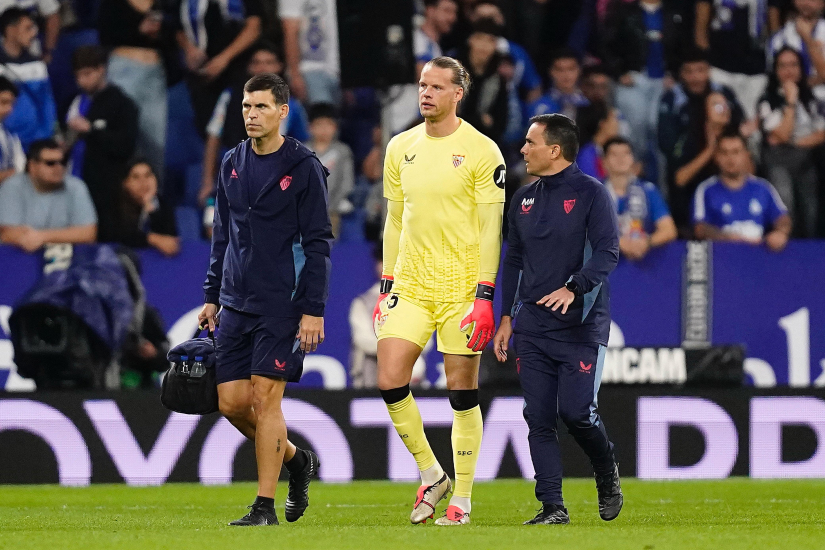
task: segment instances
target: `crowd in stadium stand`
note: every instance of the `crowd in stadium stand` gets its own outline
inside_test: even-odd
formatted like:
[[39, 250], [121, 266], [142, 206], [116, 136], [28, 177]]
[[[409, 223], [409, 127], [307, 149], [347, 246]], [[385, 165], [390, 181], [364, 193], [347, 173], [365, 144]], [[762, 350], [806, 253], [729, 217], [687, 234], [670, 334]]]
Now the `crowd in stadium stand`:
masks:
[[[379, 240], [382, 225], [381, 174], [384, 138], [419, 122], [414, 81], [396, 92], [382, 119], [382, 91], [372, 88], [341, 88], [336, 0], [2, 0], [0, 18], [0, 241], [34, 252], [46, 242], [115, 242], [176, 255], [182, 240], [207, 239], [217, 166], [224, 153], [245, 137], [240, 107], [245, 79], [263, 72], [280, 72], [290, 83], [293, 95], [283, 131], [310, 146], [330, 170], [329, 207], [338, 240]], [[498, 143], [508, 162], [507, 197], [528, 180], [519, 153], [530, 116], [558, 112], [577, 120], [581, 133], [580, 168], [609, 186], [621, 219], [623, 255], [633, 260], [678, 237], [748, 242], [781, 251], [788, 239], [824, 237], [825, 219], [819, 206], [825, 198], [825, 0], [415, 0], [413, 47], [417, 72], [436, 55], [453, 55], [466, 66], [475, 84], [460, 108], [460, 116]]]

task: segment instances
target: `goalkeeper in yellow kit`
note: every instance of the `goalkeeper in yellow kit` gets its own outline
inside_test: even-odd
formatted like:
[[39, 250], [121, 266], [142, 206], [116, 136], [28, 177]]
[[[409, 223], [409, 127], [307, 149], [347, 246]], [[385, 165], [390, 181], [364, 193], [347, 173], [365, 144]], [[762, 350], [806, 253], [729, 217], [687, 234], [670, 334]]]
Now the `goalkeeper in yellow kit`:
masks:
[[[504, 158], [495, 143], [456, 115], [457, 106], [469, 89], [469, 77], [464, 67], [452, 57], [437, 57], [425, 65], [419, 83], [419, 109], [426, 122], [393, 138], [388, 145], [384, 169], [384, 193], [388, 201], [388, 215], [384, 232], [384, 270], [381, 283], [381, 295], [375, 309], [374, 318], [378, 341], [378, 384], [396, 430], [417, 462], [422, 480], [410, 519], [412, 523], [422, 523], [433, 516], [437, 502], [454, 492], [444, 516], [436, 520], [436, 525], [462, 525], [470, 522], [472, 484], [484, 429], [478, 399], [478, 372], [481, 353], [496, 332], [492, 304], [500, 253], [505, 173]], [[413, 366], [433, 331], [437, 330], [437, 348], [443, 353], [450, 402], [454, 412], [452, 442], [456, 481], [455, 488], [434, 455], [425, 436], [421, 416], [409, 389]]]

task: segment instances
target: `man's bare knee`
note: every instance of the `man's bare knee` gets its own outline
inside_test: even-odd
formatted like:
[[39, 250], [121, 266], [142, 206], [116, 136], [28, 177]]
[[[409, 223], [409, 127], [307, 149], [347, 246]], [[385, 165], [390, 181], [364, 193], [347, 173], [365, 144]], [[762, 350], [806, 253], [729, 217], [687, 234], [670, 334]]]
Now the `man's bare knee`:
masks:
[[219, 409], [221, 414], [228, 419], [237, 419], [244, 418], [248, 415], [252, 405], [252, 401], [248, 399], [219, 399]]
[[286, 383], [284, 380], [255, 377], [259, 378], [253, 382], [252, 391], [252, 404], [257, 417], [267, 413], [274, 408], [280, 410], [281, 403]]

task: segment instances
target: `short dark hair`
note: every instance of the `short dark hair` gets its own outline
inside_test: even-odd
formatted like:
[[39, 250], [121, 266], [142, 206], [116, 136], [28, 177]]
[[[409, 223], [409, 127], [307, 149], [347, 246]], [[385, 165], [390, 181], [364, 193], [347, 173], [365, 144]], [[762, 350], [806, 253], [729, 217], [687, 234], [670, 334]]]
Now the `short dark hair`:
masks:
[[243, 90], [247, 93], [258, 91], [271, 91], [277, 105], [283, 105], [288, 103], [290, 95], [289, 88], [283, 78], [276, 74], [272, 73], [266, 73], [254, 76], [245, 83]]
[[0, 93], [8, 91], [12, 93], [15, 97], [19, 97], [19, 90], [17, 86], [11, 80], [4, 76], [0, 76]]
[[76, 72], [82, 69], [89, 68], [98, 68], [106, 65], [107, 58], [106, 52], [100, 47], [95, 45], [79, 46], [74, 52], [72, 56], [72, 70]]
[[139, 156], [130, 159], [126, 167], [125, 172], [123, 176], [124, 180], [125, 180], [134, 168], [139, 165], [147, 165], [150, 169], [153, 174], [156, 175], [155, 170], [148, 158]]
[[255, 54], [260, 51], [266, 51], [276, 56], [280, 62], [283, 60], [283, 56], [282, 56], [280, 51], [275, 44], [265, 39], [262, 39], [253, 44], [249, 51], [251, 52], [250, 58]]
[[490, 18], [483, 18], [476, 21], [473, 25], [471, 34], [478, 33], [486, 34], [498, 37], [502, 36], [503, 30], [499, 24], [494, 20]]
[[581, 143], [589, 143], [597, 133], [601, 122], [607, 119], [610, 115], [610, 110], [606, 103], [602, 101], [597, 101], [584, 106], [578, 107], [576, 115], [576, 123], [579, 127]]
[[698, 63], [696, 62], [710, 63], [709, 55], [707, 51], [697, 47], [691, 47], [683, 54], [680, 66], [681, 67], [689, 63]]
[[320, 118], [329, 118], [337, 121], [337, 115], [335, 106], [328, 103], [318, 103], [310, 106], [308, 110], [308, 118], [310, 122], [312, 122]]
[[33, 19], [30, 13], [18, 7], [12, 7], [7, 9], [0, 14], [0, 35], [5, 35], [6, 31], [9, 26], [15, 25], [24, 18]]
[[575, 60], [581, 66], [581, 62], [579, 54], [574, 50], [570, 48], [564, 47], [554, 51], [551, 57], [550, 68], [558, 61], [564, 59], [571, 59]]
[[604, 65], [600, 63], [588, 65], [582, 69], [580, 76], [581, 80], [585, 80], [591, 76], [596, 75], [604, 75], [612, 78], [610, 74]]
[[726, 140], [733, 139], [739, 140], [747, 151], [748, 145], [746, 138], [740, 133], [735, 129], [724, 131], [717, 141], [717, 148], [721, 144], [722, 140]]
[[544, 125], [544, 129], [543, 134], [545, 143], [549, 145], [556, 144], [560, 146], [563, 158], [571, 163], [576, 159], [579, 149], [579, 129], [575, 122], [567, 116], [557, 113], [555, 114], [545, 114], [534, 116], [529, 120], [530, 124], [540, 124]]
[[27, 161], [40, 161], [42, 150], [48, 150], [57, 149], [62, 151], [62, 149], [55, 139], [51, 138], [43, 139], [32, 142], [27, 153]]
[[631, 153], [635, 153], [632, 145], [630, 141], [625, 138], [620, 136], [616, 136], [607, 140], [603, 146], [603, 153], [606, 155], [611, 147], [615, 145], [625, 145], [629, 147], [631, 151]]

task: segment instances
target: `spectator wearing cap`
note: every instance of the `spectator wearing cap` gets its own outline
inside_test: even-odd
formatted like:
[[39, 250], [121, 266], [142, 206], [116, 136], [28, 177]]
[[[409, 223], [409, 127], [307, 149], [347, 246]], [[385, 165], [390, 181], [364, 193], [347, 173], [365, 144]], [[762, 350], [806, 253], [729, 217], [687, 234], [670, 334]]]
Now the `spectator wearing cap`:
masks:
[[0, 75], [0, 185], [7, 179], [16, 173], [25, 170], [26, 160], [21, 143], [18, 137], [7, 129], [5, 122], [13, 109], [19, 92], [17, 86], [6, 77]]
[[3, 38], [0, 48], [0, 74], [13, 81], [18, 88], [19, 94], [13, 110], [5, 122], [7, 129], [19, 137], [25, 151], [34, 141], [53, 137], [56, 120], [56, 108], [46, 65], [42, 57], [31, 54], [30, 49], [37, 35], [37, 27], [30, 14], [19, 8], [13, 7], [8, 9], [0, 15], [0, 32]]
[[650, 250], [668, 243], [677, 238], [676, 226], [665, 202], [655, 185], [648, 181], [641, 180], [636, 174], [637, 165], [631, 143], [625, 138], [618, 137], [608, 140], [604, 145], [603, 163], [606, 173], [605, 186], [610, 193], [617, 212], [620, 236], [619, 245], [621, 254], [632, 260], [640, 260], [646, 256]]
[[[245, 80], [240, 80], [223, 91], [216, 104], [206, 130], [207, 138], [205, 143], [201, 187], [199, 194], [199, 203], [203, 206], [207, 198], [214, 194], [216, 172], [220, 160], [225, 152], [248, 138], [242, 113], [243, 88]], [[252, 55], [247, 67], [247, 77], [250, 78], [260, 74], [271, 73], [282, 75], [284, 66], [274, 46], [266, 42], [261, 42], [252, 48]], [[307, 141], [310, 137], [308, 129], [307, 113], [296, 97], [290, 95], [288, 102], [289, 112], [286, 118], [281, 122], [280, 131], [300, 141]]]
[[693, 235], [690, 215], [690, 205], [695, 190], [699, 183], [715, 173], [713, 158], [718, 137], [724, 133], [738, 130], [744, 117], [741, 107], [730, 89], [711, 81], [709, 64], [706, 53], [696, 48], [685, 53], [679, 72], [679, 82], [662, 96], [659, 109], [658, 134], [659, 147], [667, 161], [668, 198], [673, 216], [682, 237], [689, 238]]
[[751, 175], [749, 168], [751, 164], [745, 139], [738, 133], [722, 135], [718, 141], [715, 154], [720, 173], [707, 179], [698, 186], [694, 200], [693, 217], [697, 239], [740, 242], [758, 245], [763, 243], [771, 250], [777, 252], [785, 248], [791, 232], [791, 219], [778, 193], [768, 181]]
[[309, 130], [312, 138], [307, 144], [308, 148], [315, 152], [321, 162], [330, 172], [327, 179], [329, 215], [331, 220], [333, 233], [336, 237], [340, 237], [340, 224], [342, 216], [352, 211], [353, 207], [348, 198], [354, 187], [354, 164], [352, 151], [347, 145], [338, 140], [338, 122], [334, 106], [330, 104], [315, 104], [309, 108]]
[[659, 99], [666, 89], [673, 85], [673, 76], [678, 73], [680, 59], [688, 33], [684, 26], [685, 18], [677, 2], [663, 2], [659, 0], [634, 0], [630, 2], [615, 0], [608, 5], [604, 22], [600, 30], [598, 48], [606, 69], [618, 84], [615, 89], [615, 102], [629, 126], [628, 136], [640, 160], [647, 160], [647, 153], [656, 151], [655, 143], [658, 118]]
[[756, 115], [756, 105], [767, 83], [765, 72], [765, 37], [768, 21], [768, 14], [765, 8], [765, 0], [698, 0], [696, 4], [695, 39], [697, 46], [707, 51], [712, 68], [711, 77], [715, 82], [725, 85], [734, 91], [747, 119], [752, 120]]
[[77, 84], [81, 92], [72, 103], [67, 114], [67, 124], [70, 147], [70, 173], [86, 182], [98, 215], [98, 242], [109, 242], [115, 240], [116, 210], [119, 184], [125, 172], [130, 158], [134, 155], [138, 134], [138, 107], [120, 88], [107, 80], [105, 52], [99, 46], [83, 46], [76, 49], [73, 55], [72, 64]]
[[822, 151], [821, 147], [825, 140], [825, 119], [818, 108], [817, 102], [808, 83], [803, 57], [792, 47], [784, 47], [777, 52], [766, 92], [759, 104], [759, 115], [765, 143], [764, 160], [767, 177], [772, 182], [794, 220], [797, 237], [816, 237], [819, 214], [819, 180], [816, 167], [816, 155]]
[[507, 125], [508, 103], [507, 82], [499, 73], [500, 56], [496, 50], [498, 39], [501, 35], [501, 27], [491, 19], [481, 19], [474, 23], [472, 32], [467, 41], [466, 48], [459, 52], [458, 57], [471, 76], [472, 90], [462, 101], [459, 107], [460, 116], [478, 130], [496, 142], [500, 142]]
[[544, 114], [561, 113], [575, 121], [577, 108], [589, 104], [589, 102], [578, 87], [581, 68], [577, 53], [569, 49], [563, 49], [556, 52], [550, 65], [549, 74], [552, 84], [547, 92], [527, 107], [527, 118]]
[[90, 243], [96, 240], [97, 218], [95, 209], [87, 188], [83, 181], [66, 173], [62, 149], [54, 139], [33, 141], [28, 152], [27, 171], [8, 178], [0, 187], [0, 241], [16, 246], [28, 252], [34, 252], [47, 243]]

